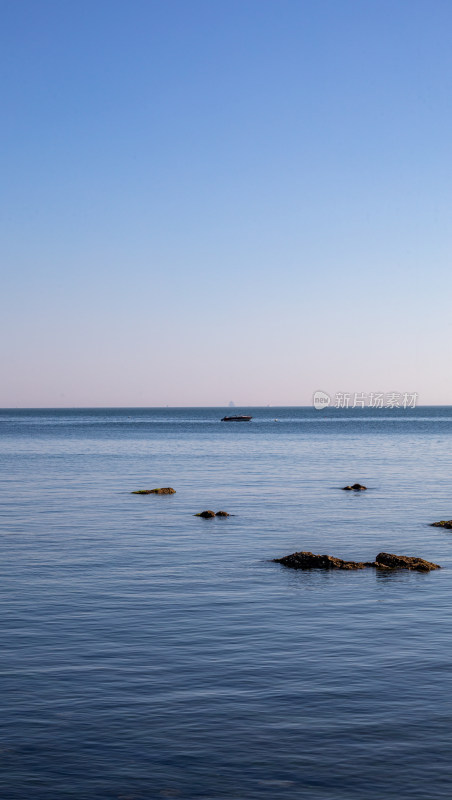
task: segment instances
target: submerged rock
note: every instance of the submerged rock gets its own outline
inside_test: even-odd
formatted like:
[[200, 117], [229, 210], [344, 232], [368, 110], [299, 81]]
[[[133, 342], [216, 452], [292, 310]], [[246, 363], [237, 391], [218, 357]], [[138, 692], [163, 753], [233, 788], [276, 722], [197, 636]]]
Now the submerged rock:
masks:
[[434, 527], [442, 527], [448, 529], [452, 529], [452, 520], [444, 521], [446, 520], [441, 520], [441, 521], [430, 524]]
[[300, 551], [279, 559], [274, 559], [275, 562], [294, 569], [311, 569], [316, 568], [329, 570], [330, 569], [344, 569], [348, 570], [357, 569], [361, 569], [372, 566], [372, 563], [362, 562], [347, 561], [327, 555], [317, 555], [307, 551]]
[[147, 495], [150, 494], [157, 494], [161, 495], [168, 494], [173, 494], [177, 491], [169, 487], [164, 488], [159, 488], [144, 490], [139, 490], [131, 492], [133, 494]]
[[364, 486], [357, 483], [355, 483], [355, 484], [343, 487], [343, 490], [351, 490], [358, 491], [367, 490], [367, 487]]
[[224, 511], [213, 512], [212, 510], [207, 510], [200, 513], [193, 515], [195, 516], [204, 518], [223, 517], [227, 517], [231, 516], [228, 512]]
[[377, 568], [392, 569], [403, 569], [423, 571], [428, 571], [441, 568], [436, 564], [417, 557], [402, 556], [381, 552], [376, 557], [375, 565]]

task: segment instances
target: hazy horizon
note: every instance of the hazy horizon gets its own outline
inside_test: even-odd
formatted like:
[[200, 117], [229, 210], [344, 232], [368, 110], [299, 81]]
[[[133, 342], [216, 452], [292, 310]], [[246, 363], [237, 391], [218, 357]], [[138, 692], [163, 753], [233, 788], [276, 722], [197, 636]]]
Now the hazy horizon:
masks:
[[[205, 405], [189, 406], [173, 404], [169, 404], [164, 406], [136, 406], [132, 405], [122, 406], [104, 406], [100, 405], [96, 406], [8, 406], [0, 406], [0, 411], [10, 411], [21, 410], [25, 411], [84, 410], [127, 410], [131, 409], [144, 410], [189, 409], [211, 409], [230, 410], [232, 415], [234, 410], [239, 411], [246, 409], [286, 408], [305, 409], [312, 409], [314, 404], [242, 404], [236, 403], [233, 408], [228, 403], [221, 405]], [[417, 403], [414, 409], [431, 408], [452, 408], [452, 404], [434, 403], [429, 404]], [[413, 408], [404, 409], [401, 405], [394, 408], [374, 408], [376, 414], [382, 411], [412, 411]], [[336, 410], [337, 406], [330, 406], [329, 409], [324, 409], [318, 412], [319, 416], [329, 410]], [[352, 407], [351, 405], [346, 409], [338, 409], [342, 410], [359, 411], [364, 409], [357, 407]], [[363, 408], [372, 410], [372, 407], [366, 406]]]

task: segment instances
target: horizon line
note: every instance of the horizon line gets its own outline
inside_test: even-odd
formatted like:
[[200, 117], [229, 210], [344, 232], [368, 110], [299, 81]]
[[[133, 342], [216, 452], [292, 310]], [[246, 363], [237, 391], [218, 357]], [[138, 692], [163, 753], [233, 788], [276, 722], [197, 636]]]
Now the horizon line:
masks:
[[353, 411], [366, 409], [383, 410], [389, 411], [400, 410], [404, 411], [409, 410], [413, 411], [420, 408], [452, 408], [452, 403], [431, 403], [429, 404], [419, 404], [414, 407], [409, 407], [397, 406], [390, 408], [385, 406], [379, 407], [366, 405], [363, 407], [357, 407], [350, 406], [345, 408], [333, 406], [327, 406], [322, 409], [315, 409], [314, 404], [292, 405], [268, 404], [264, 405], [244, 404], [237, 404], [232, 407], [228, 405], [200, 405], [189, 406], [181, 405], [145, 406], [123, 405], [103, 406], [105, 405], [92, 406], [0, 406], [0, 411], [14, 411], [18, 410], [31, 411], [36, 411], [45, 410], [49, 411], [64, 410], [91, 410], [132, 409], [141, 410], [192, 409], [221, 409], [238, 410], [248, 408], [258, 409], [281, 408], [287, 408], [312, 409], [323, 412], [328, 410], [349, 411]]

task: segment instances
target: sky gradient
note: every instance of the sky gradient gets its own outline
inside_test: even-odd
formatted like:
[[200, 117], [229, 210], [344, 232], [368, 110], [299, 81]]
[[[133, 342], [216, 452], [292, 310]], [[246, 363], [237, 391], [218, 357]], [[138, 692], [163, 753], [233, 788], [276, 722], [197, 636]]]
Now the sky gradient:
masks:
[[216, 405], [307, 405], [315, 390], [358, 392], [418, 392], [421, 404], [452, 403], [451, 348], [452, 72], [452, 6], [448, 0], [157, 0], [32, 0], [0, 0], [1, 125], [1, 326], [0, 403], [1, 407]]

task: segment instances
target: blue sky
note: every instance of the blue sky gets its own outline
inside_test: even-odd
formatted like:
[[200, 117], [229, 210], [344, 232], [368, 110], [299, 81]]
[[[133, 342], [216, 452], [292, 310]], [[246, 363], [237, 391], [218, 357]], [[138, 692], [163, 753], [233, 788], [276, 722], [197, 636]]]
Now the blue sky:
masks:
[[451, 271], [452, 7], [447, 0], [277, 0], [95, 0], [0, 1], [2, 254], [0, 406], [159, 405], [308, 404], [314, 391], [417, 391], [422, 403], [452, 403], [452, 379], [449, 371]]

